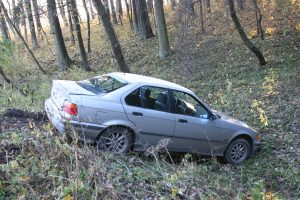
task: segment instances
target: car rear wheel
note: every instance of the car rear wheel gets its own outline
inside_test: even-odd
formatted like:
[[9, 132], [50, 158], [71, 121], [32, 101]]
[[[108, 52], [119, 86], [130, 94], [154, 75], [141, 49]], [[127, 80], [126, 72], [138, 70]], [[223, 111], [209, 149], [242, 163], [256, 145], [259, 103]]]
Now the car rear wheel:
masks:
[[224, 156], [224, 160], [228, 163], [234, 165], [238, 165], [243, 163], [248, 157], [250, 153], [250, 146], [249, 142], [245, 139], [241, 138], [238, 138], [231, 142], [226, 151]]
[[97, 149], [99, 150], [108, 151], [116, 153], [125, 153], [129, 151], [132, 144], [132, 133], [128, 128], [122, 127], [113, 127], [105, 130], [101, 135], [97, 143]]

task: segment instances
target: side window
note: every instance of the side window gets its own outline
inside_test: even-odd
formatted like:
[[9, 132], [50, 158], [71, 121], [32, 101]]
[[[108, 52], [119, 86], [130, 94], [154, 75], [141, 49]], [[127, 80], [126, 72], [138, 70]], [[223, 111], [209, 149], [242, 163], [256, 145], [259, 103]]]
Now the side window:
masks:
[[131, 106], [140, 107], [141, 107], [140, 89], [141, 88], [134, 90], [133, 92], [128, 95], [125, 99], [126, 104]]
[[169, 105], [168, 90], [164, 88], [155, 87], [149, 86], [144, 86], [142, 87], [141, 88], [141, 95], [142, 107], [145, 108], [155, 110], [168, 112], [169, 110]]
[[203, 107], [200, 102], [197, 101], [194, 97], [189, 94], [183, 92], [177, 91], [173, 91], [173, 95], [175, 107], [175, 109], [174, 107], [175, 113], [185, 115], [191, 116], [195, 117], [208, 119], [209, 118], [209, 114], [207, 110]]

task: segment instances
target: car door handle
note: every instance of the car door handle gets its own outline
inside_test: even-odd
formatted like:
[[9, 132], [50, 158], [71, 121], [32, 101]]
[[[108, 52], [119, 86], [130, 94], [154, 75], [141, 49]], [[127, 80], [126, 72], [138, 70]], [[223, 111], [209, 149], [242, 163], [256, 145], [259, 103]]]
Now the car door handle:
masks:
[[181, 123], [188, 123], [188, 121], [184, 119], [179, 119], [178, 121]]
[[137, 112], [132, 112], [133, 115], [138, 116], [143, 116], [143, 113]]

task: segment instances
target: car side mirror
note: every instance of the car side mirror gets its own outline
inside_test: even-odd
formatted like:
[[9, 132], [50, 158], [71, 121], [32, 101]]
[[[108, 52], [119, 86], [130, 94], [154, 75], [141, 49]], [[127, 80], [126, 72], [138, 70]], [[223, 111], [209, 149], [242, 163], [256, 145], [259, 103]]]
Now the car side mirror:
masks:
[[210, 118], [208, 119], [213, 120], [215, 120], [220, 117], [216, 114], [215, 113], [211, 113]]

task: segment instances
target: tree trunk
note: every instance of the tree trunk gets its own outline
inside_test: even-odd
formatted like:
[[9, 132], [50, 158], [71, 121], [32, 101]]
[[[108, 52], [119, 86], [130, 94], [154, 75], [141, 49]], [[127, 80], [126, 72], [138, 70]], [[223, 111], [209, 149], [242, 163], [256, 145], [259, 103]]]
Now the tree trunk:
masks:
[[11, 83], [10, 79], [8, 78], [4, 72], [2, 67], [0, 65], [0, 74], [4, 81], [9, 84]]
[[35, 24], [34, 24], [32, 12], [30, 0], [24, 0], [25, 6], [26, 11], [29, 25], [31, 36], [32, 47], [33, 49], [38, 48], [38, 43], [35, 30]]
[[0, 6], [0, 27], [1, 33], [3, 38], [10, 40], [10, 37], [8, 29], [6, 23], [3, 12], [2, 13], [2, 9]]
[[165, 18], [163, 6], [163, 0], [154, 0], [155, 13], [158, 30], [159, 44], [159, 56], [160, 58], [164, 58], [169, 55], [170, 51], [169, 42], [167, 31], [166, 23]]
[[16, 5], [14, 5], [13, 10], [13, 21], [15, 25], [18, 29], [19, 31], [20, 29], [20, 16], [23, 14], [20, 9], [19, 4], [19, 3]]
[[257, 4], [257, 0], [253, 0], [254, 7], [255, 11], [256, 22], [257, 36], [259, 36], [261, 40], [264, 40], [264, 32], [261, 24], [262, 16], [261, 12]]
[[[111, 17], [110, 13], [109, 4], [108, 0], [102, 0], [103, 4], [104, 8], [105, 6], [105, 11], [106, 11], [109, 17], [109, 21], [110, 19], [110, 15]], [[99, 14], [98, 16], [100, 16]], [[101, 19], [100, 18], [100, 20], [101, 20]]]
[[93, 5], [91, 1], [92, 0], [89, 0], [90, 9], [91, 19], [93, 20], [95, 18], [95, 14], [93, 9]]
[[72, 18], [72, 14], [71, 10], [72, 10], [70, 5], [70, 1], [72, 0], [66, 0], [67, 2], [68, 19], [69, 25], [70, 36], [70, 40], [72, 44], [75, 44], [75, 39], [73, 31], [74, 30], [73, 25]]
[[58, 0], [57, 2], [59, 9], [61, 15], [64, 23], [64, 26], [68, 26], [68, 21], [66, 17], [65, 8], [65, 6], [63, 0]]
[[122, 20], [123, 16], [123, 12], [122, 7], [121, 0], [117, 0], [116, 3], [116, 5], [117, 17], [121, 25], [123, 25], [123, 21]]
[[86, 4], [86, 0], [82, 0], [83, 2], [83, 6], [85, 10], [86, 14], [87, 26], [87, 49], [89, 50], [87, 50], [89, 54], [91, 52], [91, 48], [90, 41], [91, 36], [89, 35], [91, 35], [90, 24], [90, 17], [88, 9]]
[[112, 20], [114, 24], [119, 24], [117, 22], [117, 18], [115, 10], [114, 2], [115, 1], [111, 0], [110, 1], [111, 10]]
[[24, 0], [19, 0], [18, 4], [20, 9], [21, 23], [22, 27], [23, 25], [24, 31], [25, 39], [28, 43], [28, 36], [27, 32], [26, 19], [24, 4]]
[[6, 19], [10, 25], [15, 31], [16, 33], [19, 37], [28, 51], [30, 55], [31, 55], [33, 59], [40, 71], [44, 74], [46, 74], [46, 71], [43, 69], [38, 61], [32, 51], [29, 47], [28, 45], [22, 36], [20, 32], [16, 27], [13, 22], [10, 18], [6, 10], [6, 9], [1, 0], [0, 1], [0, 7], [1, 7], [3, 12]]
[[79, 14], [77, 9], [76, 0], [70, 0], [71, 9], [74, 25], [75, 23], [75, 27], [77, 38], [79, 48], [82, 61], [82, 68], [87, 71], [88, 71], [92, 70], [90, 69], [85, 50], [82, 37], [80, 24], [79, 19]]
[[246, 35], [242, 27], [236, 14], [236, 12], [234, 6], [233, 0], [228, 0], [229, 7], [231, 16], [234, 23], [238, 31], [241, 38], [244, 42], [247, 47], [256, 55], [259, 60], [260, 65], [262, 66], [266, 64], [267, 63], [263, 55], [262, 54], [257, 47], [253, 45]]
[[147, 3], [147, 9], [149, 14], [152, 14], [153, 12], [153, 0], [148, 0]]
[[237, 0], [237, 5], [239, 10], [244, 10], [244, 5], [245, 7], [244, 3], [245, 5], [245, 0]]
[[38, 33], [41, 34], [42, 28], [41, 22], [40, 19], [39, 8], [37, 0], [32, 0], [32, 3], [34, 11], [35, 19]]
[[56, 4], [55, 0], [47, 0], [48, 15], [51, 28], [52, 32], [53, 32], [55, 45], [56, 49], [57, 62], [60, 70], [65, 70], [69, 67], [70, 61], [70, 59], [66, 49], [62, 33], [56, 8]]
[[139, 30], [138, 25], [138, 18], [137, 9], [136, 0], [131, 0], [131, 7], [133, 15], [133, 26], [135, 33], [138, 33]]
[[190, 16], [195, 17], [196, 16], [194, 6], [194, 4], [192, 0], [186, 0], [187, 11], [188, 11]]
[[132, 16], [131, 9], [129, 7], [128, 2], [129, 1], [125, 0], [126, 10], [127, 14], [127, 18], [128, 18], [131, 30], [133, 30], [133, 25]]
[[211, 13], [211, 4], [210, 0], [205, 0], [206, 2], [206, 6], [208, 14], [209, 13]]
[[139, 32], [139, 36], [141, 40], [144, 40], [151, 37], [154, 37], [154, 34], [152, 30], [150, 21], [147, 9], [146, 1], [144, 0], [135, 0], [136, 2], [136, 7], [138, 18], [138, 24]]
[[175, 0], [170, 0], [171, 5], [171, 9], [174, 10], [176, 4]]
[[123, 56], [122, 50], [116, 34], [112, 24], [111, 23], [109, 19], [109, 15], [108, 14], [105, 10], [105, 8], [102, 3], [101, 0], [93, 0], [94, 4], [95, 7], [99, 16], [100, 16], [105, 30], [109, 41], [111, 45], [112, 51], [115, 58], [119, 67], [120, 71], [125, 72], [129, 72], [129, 69], [126, 64], [125, 60]]
[[204, 29], [204, 21], [203, 6], [203, 1], [201, 0], [199, 0], [200, 14], [200, 21], [201, 31], [203, 34], [205, 30]]

